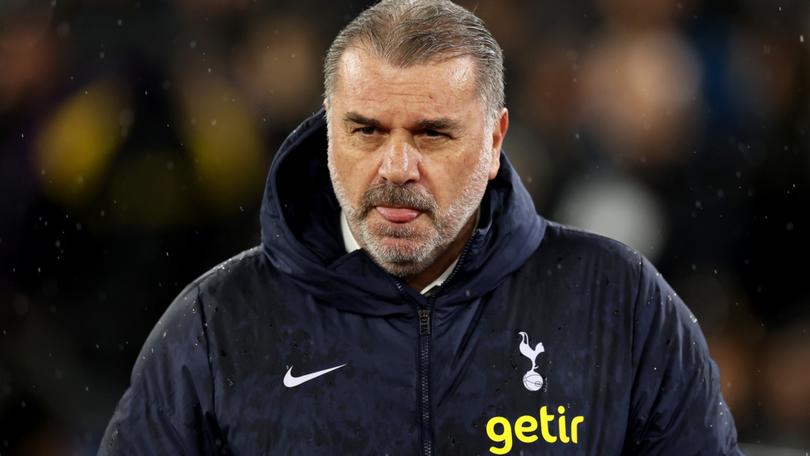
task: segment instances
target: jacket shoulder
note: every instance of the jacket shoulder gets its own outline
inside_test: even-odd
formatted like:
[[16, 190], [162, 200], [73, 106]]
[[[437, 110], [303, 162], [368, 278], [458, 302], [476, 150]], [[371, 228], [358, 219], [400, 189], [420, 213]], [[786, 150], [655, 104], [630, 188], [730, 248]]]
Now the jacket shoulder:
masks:
[[602, 267], [620, 267], [625, 270], [629, 269], [637, 272], [642, 268], [644, 261], [643, 255], [635, 249], [619, 241], [597, 234], [554, 222], [548, 222], [542, 242], [534, 254], [532, 260], [557, 263], [565, 261], [594, 262]]
[[199, 294], [203, 296], [217, 295], [236, 287], [243, 287], [247, 284], [262, 281], [262, 277], [266, 277], [274, 268], [263, 253], [261, 246], [255, 246], [221, 262], [201, 275], [189, 284], [188, 288], [197, 289]]
[[602, 313], [616, 309], [628, 316], [634, 315], [642, 280], [649, 264], [638, 251], [618, 241], [561, 224], [549, 222], [540, 245], [516, 275], [513, 283], [517, 292], [533, 295], [541, 291], [547, 300], [567, 302], [566, 311], [591, 312], [595, 309]]

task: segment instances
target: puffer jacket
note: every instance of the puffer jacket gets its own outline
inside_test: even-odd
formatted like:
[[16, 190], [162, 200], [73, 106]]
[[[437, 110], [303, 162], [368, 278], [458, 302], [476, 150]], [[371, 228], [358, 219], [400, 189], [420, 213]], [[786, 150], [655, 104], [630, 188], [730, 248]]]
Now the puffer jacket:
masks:
[[327, 170], [325, 120], [322, 110], [301, 124], [283, 143], [271, 166], [261, 210], [262, 244], [224, 262], [185, 287], [155, 326], [135, 363], [130, 383], [103, 436], [99, 454], [379, 455], [570, 454], [607, 455], [630, 454], [738, 454], [734, 421], [720, 393], [718, 373], [695, 317], [650, 263], [637, 252], [617, 242], [547, 221], [538, 215], [516, 172], [502, 153], [500, 172], [489, 184], [481, 205], [479, 222], [450, 277], [436, 292], [425, 297], [376, 265], [362, 249], [346, 254], [340, 231], [338, 206]]

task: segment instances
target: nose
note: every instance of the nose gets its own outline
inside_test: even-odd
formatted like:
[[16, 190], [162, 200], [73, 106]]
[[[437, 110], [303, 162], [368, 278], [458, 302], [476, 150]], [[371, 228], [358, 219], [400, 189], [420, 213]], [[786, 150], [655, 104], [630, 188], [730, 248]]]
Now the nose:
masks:
[[387, 143], [383, 146], [384, 148], [382, 160], [378, 172], [381, 177], [394, 184], [399, 185], [403, 185], [410, 182], [419, 180], [419, 168], [420, 154], [407, 133], [397, 132], [392, 132]]

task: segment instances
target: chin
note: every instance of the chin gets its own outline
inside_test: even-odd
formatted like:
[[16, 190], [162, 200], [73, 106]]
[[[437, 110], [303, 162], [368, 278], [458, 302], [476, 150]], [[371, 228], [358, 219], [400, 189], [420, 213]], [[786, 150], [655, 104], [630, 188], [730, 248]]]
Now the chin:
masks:
[[426, 267], [409, 263], [382, 263], [375, 260], [380, 267], [390, 274], [401, 279], [406, 279], [420, 273], [426, 269]]
[[402, 277], [410, 276], [420, 273], [430, 266], [437, 257], [440, 250], [435, 244], [435, 239], [430, 240], [406, 238], [376, 237], [371, 242], [367, 242], [367, 250], [369, 254], [376, 263], [391, 274]]
[[386, 236], [378, 239], [375, 243], [379, 250], [392, 252], [392, 257], [411, 258], [419, 256], [418, 252], [424, 243], [414, 239], [398, 237], [390, 237]]
[[377, 258], [372, 255], [372, 259], [382, 268], [390, 274], [403, 279], [414, 276], [424, 271], [429, 267], [432, 260], [414, 261], [387, 261], [381, 258]]

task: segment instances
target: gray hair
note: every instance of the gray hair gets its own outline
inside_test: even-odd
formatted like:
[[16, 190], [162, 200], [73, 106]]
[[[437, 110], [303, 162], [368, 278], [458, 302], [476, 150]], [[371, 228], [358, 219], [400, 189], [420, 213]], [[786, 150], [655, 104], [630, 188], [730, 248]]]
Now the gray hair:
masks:
[[327, 101], [335, 88], [339, 60], [347, 48], [357, 46], [382, 58], [394, 66], [404, 68], [417, 64], [471, 55], [476, 64], [476, 81], [480, 95], [485, 107], [488, 121], [494, 121], [504, 104], [503, 53], [497, 42], [486, 28], [482, 20], [469, 11], [447, 0], [383, 0], [359, 15], [340, 32], [331, 45], [327, 53], [324, 66], [324, 95]]

